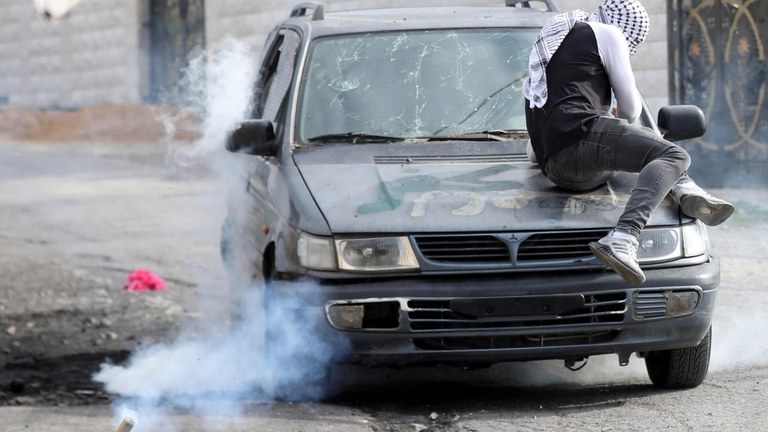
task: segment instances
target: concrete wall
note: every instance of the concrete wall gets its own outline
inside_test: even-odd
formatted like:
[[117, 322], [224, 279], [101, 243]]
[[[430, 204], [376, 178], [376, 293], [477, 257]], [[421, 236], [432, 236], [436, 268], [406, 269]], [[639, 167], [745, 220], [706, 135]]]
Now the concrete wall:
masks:
[[[84, 1], [66, 19], [46, 23], [35, 12], [30, 0], [0, 0], [0, 103], [41, 108], [73, 108], [102, 103], [140, 103], [147, 91], [149, 68], [146, 51], [146, 13], [149, 0], [104, 0]], [[252, 47], [256, 61], [267, 33], [276, 24], [288, 16], [293, 5], [301, 1], [279, 2], [263, 0], [206, 0], [206, 37], [209, 51], [221, 47], [227, 38], [241, 39]], [[632, 60], [639, 86], [654, 113], [668, 101], [667, 55], [665, 2], [661, 0], [644, 0], [651, 17], [651, 31], [647, 41]], [[377, 7], [422, 6], [502, 5], [504, 0], [326, 0], [326, 11]], [[558, 0], [562, 10], [580, 8], [591, 12], [600, 0]]]
[[[209, 1], [206, 5], [207, 22], [206, 27], [209, 48], [215, 48], [225, 38], [232, 37], [244, 40], [258, 53], [268, 32], [271, 28], [289, 15], [293, 3], [282, 3], [263, 1], [241, 0]], [[664, 0], [643, 0], [651, 21], [651, 30], [645, 43], [640, 46], [632, 61], [639, 88], [655, 116], [660, 107], [668, 103], [667, 45], [666, 3]], [[472, 5], [495, 6], [502, 5], [504, 0], [467, 0], [443, 1], [421, 0], [416, 1], [390, 0], [325, 0], [326, 11], [380, 7], [413, 6], [463, 6]], [[562, 11], [580, 8], [591, 13], [602, 0], [556, 0]]]
[[68, 18], [48, 23], [38, 16], [30, 0], [0, 0], [0, 99], [6, 103], [20, 106], [48, 108], [72, 108], [107, 102], [139, 102], [142, 83], [139, 67], [142, 63], [139, 48], [139, 0], [108, 0], [84, 1]]
[[[222, 40], [231, 37], [246, 41], [258, 52], [261, 48], [266, 36], [272, 27], [288, 17], [293, 6], [302, 2], [301, 0], [278, 2], [262, 0], [227, 0], [219, 1], [207, 0], [206, 5], [206, 34], [209, 43], [209, 47], [214, 49]], [[400, 0], [318, 0], [325, 4], [325, 12], [358, 9], [367, 9], [381, 7], [401, 7], [416, 6], [420, 7], [437, 6], [494, 6], [503, 5], [504, 0]]]

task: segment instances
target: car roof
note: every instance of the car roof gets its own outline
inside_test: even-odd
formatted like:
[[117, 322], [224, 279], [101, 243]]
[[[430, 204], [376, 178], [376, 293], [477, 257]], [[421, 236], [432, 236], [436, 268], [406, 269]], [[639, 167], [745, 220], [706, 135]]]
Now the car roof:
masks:
[[313, 20], [312, 15], [292, 17], [284, 22], [288, 25], [295, 25], [308, 30], [315, 37], [336, 34], [345, 34], [376, 31], [388, 31], [430, 29], [465, 28], [527, 27], [540, 28], [544, 22], [552, 13], [540, 11], [532, 8], [506, 7], [436, 7], [371, 9], [331, 12], [324, 13], [322, 19]]

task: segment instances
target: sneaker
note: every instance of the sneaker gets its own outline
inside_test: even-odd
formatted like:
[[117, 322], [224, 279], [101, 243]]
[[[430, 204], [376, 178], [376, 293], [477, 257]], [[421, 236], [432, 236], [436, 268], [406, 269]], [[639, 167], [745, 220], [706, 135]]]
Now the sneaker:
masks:
[[679, 203], [682, 213], [686, 215], [697, 219], [710, 226], [715, 226], [720, 224], [729, 218], [734, 210], [733, 205], [708, 193], [691, 180], [682, 182], [675, 185], [670, 193]]
[[589, 246], [595, 256], [604, 264], [618, 273], [625, 280], [635, 285], [642, 284], [646, 279], [644, 273], [640, 268], [636, 257], [638, 246], [638, 241], [633, 238], [615, 237], [612, 232], [596, 242], [590, 242]]

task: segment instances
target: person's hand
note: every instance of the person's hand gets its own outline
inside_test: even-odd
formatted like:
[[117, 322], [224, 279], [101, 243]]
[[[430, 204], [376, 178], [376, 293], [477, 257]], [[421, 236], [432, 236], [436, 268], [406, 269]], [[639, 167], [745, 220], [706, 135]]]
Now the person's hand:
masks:
[[618, 117], [617, 112], [617, 107], [615, 106], [613, 107], [612, 107], [610, 112], [613, 117]]

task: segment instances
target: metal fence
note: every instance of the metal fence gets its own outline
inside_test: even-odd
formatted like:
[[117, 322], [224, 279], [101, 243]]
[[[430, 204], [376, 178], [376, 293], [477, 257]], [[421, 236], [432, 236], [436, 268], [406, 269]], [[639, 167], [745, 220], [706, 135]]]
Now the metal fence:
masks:
[[695, 104], [703, 109], [709, 122], [707, 135], [683, 144], [693, 157], [692, 175], [700, 183], [710, 186], [745, 186], [768, 180], [768, 110], [766, 102], [766, 43], [768, 39], [768, 0], [668, 0], [670, 71], [670, 91], [672, 103]]

